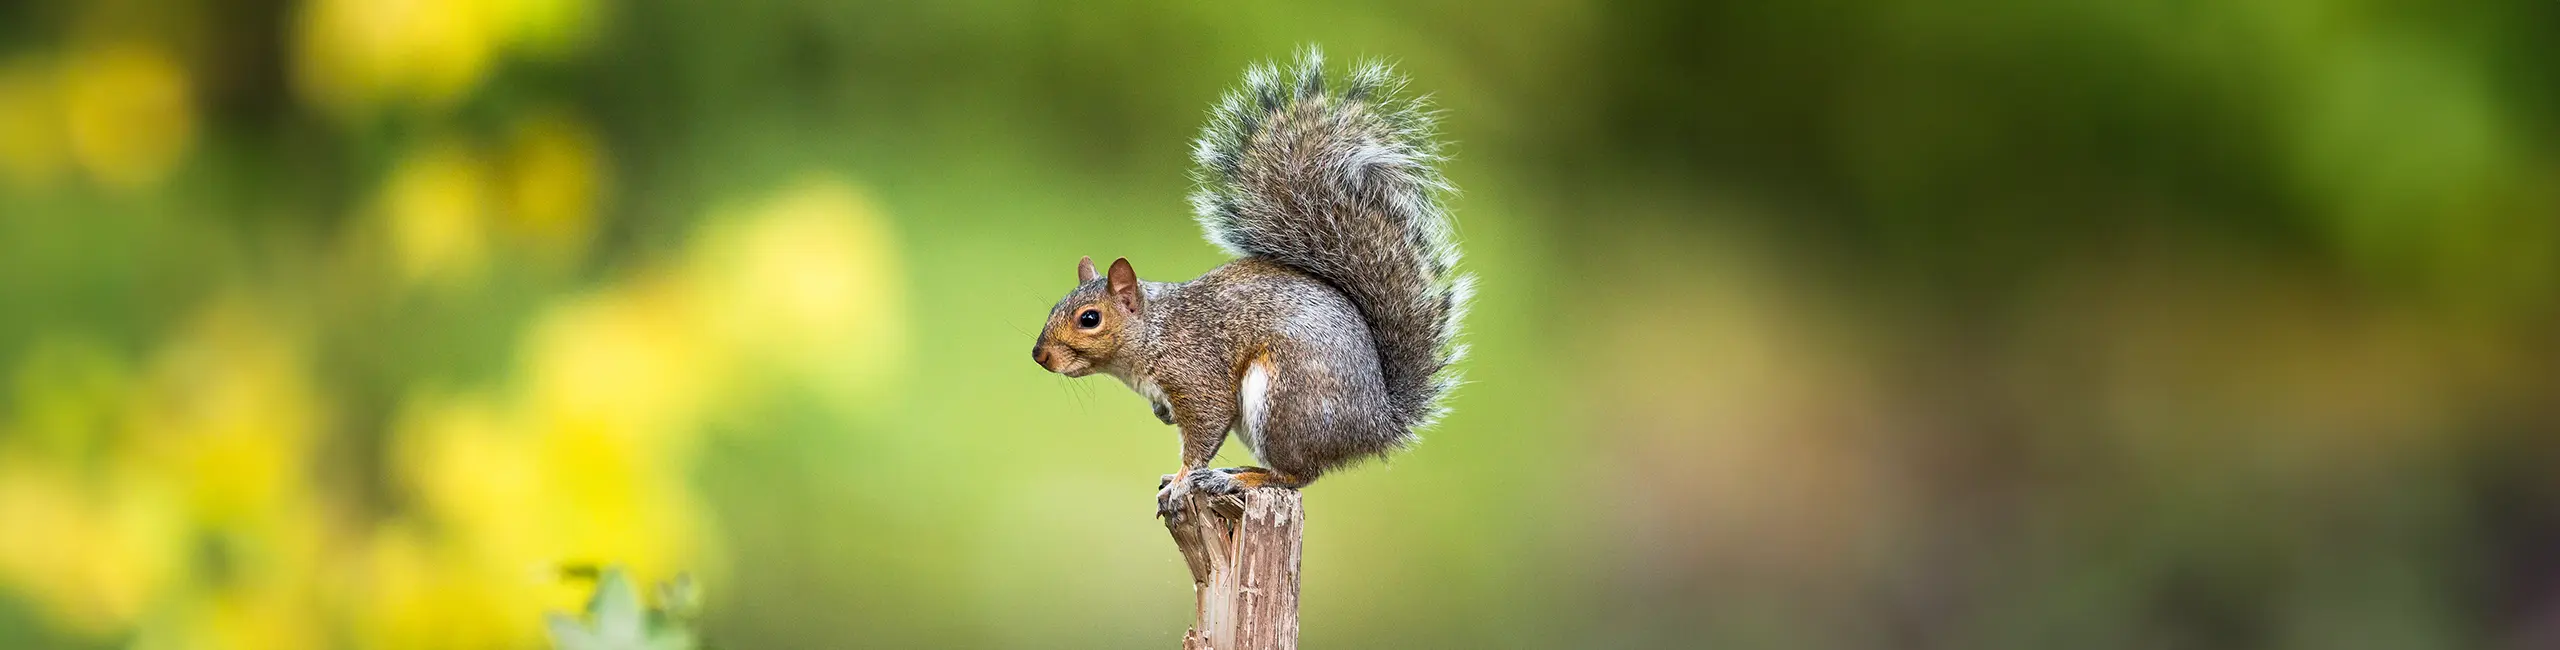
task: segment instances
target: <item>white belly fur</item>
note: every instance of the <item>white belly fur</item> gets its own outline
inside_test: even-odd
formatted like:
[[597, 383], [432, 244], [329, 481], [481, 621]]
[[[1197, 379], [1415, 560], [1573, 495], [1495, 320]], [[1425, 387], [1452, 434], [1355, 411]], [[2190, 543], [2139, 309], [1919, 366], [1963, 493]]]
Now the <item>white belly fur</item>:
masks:
[[1166, 398], [1161, 388], [1152, 380], [1123, 378], [1124, 384], [1128, 385], [1132, 390], [1149, 400], [1151, 404], [1163, 403]]
[[1249, 364], [1238, 389], [1240, 411], [1237, 429], [1238, 438], [1253, 454], [1257, 460], [1265, 460], [1261, 428], [1267, 414], [1267, 399], [1272, 379], [1271, 371], [1265, 363], [1257, 362]]

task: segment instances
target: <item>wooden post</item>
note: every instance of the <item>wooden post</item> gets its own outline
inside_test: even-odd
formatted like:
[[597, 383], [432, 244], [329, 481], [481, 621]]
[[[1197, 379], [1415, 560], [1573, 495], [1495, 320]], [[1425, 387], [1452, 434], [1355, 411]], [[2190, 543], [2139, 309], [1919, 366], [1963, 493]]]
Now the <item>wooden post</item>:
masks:
[[1168, 520], [1167, 527], [1190, 568], [1197, 600], [1195, 623], [1184, 639], [1183, 650], [1294, 650], [1298, 630], [1297, 611], [1303, 508], [1300, 492], [1293, 489], [1265, 487], [1230, 496], [1193, 495], [1185, 499], [1179, 521]]

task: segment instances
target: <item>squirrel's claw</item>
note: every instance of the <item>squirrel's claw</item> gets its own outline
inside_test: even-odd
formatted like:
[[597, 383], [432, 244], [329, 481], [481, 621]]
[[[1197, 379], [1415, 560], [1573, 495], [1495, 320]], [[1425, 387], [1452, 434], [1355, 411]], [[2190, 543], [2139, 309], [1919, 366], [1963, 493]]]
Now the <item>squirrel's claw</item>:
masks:
[[1183, 498], [1188, 491], [1180, 482], [1166, 486], [1158, 492], [1156, 500], [1157, 504], [1156, 516], [1171, 521], [1180, 521], [1182, 517], [1181, 503]]
[[[1157, 494], [1157, 516], [1172, 521], [1180, 521], [1182, 500], [1193, 488], [1193, 480], [1180, 480], [1186, 472], [1165, 475], [1160, 482], [1160, 488]], [[1186, 471], [1194, 476], [1203, 472]]]

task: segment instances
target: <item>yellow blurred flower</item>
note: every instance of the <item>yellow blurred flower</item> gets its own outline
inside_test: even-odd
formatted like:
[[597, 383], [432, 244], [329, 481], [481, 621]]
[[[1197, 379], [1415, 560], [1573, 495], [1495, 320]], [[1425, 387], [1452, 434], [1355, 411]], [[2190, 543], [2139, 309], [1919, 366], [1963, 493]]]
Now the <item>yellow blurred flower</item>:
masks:
[[[549, 557], [553, 564], [620, 564], [647, 575], [667, 575], [697, 563], [698, 511], [689, 488], [691, 462], [675, 462], [667, 452], [594, 427], [542, 431], [540, 456], [552, 509], [547, 513], [550, 525], [559, 534], [557, 555]], [[575, 604], [555, 601], [554, 607]]]
[[345, 117], [381, 108], [401, 106], [448, 107], [469, 95], [488, 76], [501, 54], [509, 50], [550, 59], [575, 51], [589, 39], [597, 7], [591, 0], [309, 0], [296, 17], [293, 58], [295, 83], [307, 100]]
[[489, 174], [486, 165], [461, 146], [449, 143], [430, 146], [405, 158], [391, 174], [380, 200], [379, 212], [385, 220], [393, 255], [403, 279], [415, 283], [455, 283], [476, 277], [486, 260]]
[[[393, 434], [391, 465], [424, 507], [423, 520], [448, 536], [444, 569], [466, 577], [399, 578], [418, 551], [389, 547], [376, 550], [385, 588], [430, 589], [491, 605], [483, 609], [443, 611], [436, 616], [470, 617], [521, 642], [539, 641], [540, 612], [574, 609], [580, 596], [551, 573], [563, 565], [614, 563], [659, 576], [699, 566], [703, 523], [686, 481], [701, 428], [701, 412], [719, 373], [700, 348], [690, 296], [667, 281], [643, 278], [556, 307], [540, 317], [525, 336], [518, 374], [526, 379], [507, 398], [415, 396], [407, 400]], [[385, 627], [418, 624], [399, 612], [374, 612], [365, 618]]]
[[172, 488], [129, 458], [107, 455], [120, 432], [132, 384], [122, 363], [98, 343], [76, 336], [39, 340], [16, 370], [9, 402], [15, 413], [0, 441], [0, 531], [19, 531], [0, 535], [0, 580], [23, 591], [69, 629], [99, 635], [133, 623], [179, 569], [185, 515]]
[[311, 0], [302, 10], [296, 25], [294, 62], [297, 87], [312, 102], [343, 115], [377, 107], [402, 105], [449, 106], [481, 83], [492, 63], [499, 35], [489, 0]]
[[542, 513], [557, 545], [539, 559], [551, 563], [619, 563], [644, 573], [663, 575], [688, 564], [695, 550], [698, 524], [686, 481], [701, 432], [702, 413], [725, 375], [701, 345], [696, 309], [672, 283], [642, 279], [556, 309], [537, 324], [526, 344], [524, 418], [541, 487], [550, 509]]
[[541, 479], [525, 435], [479, 399], [411, 397], [403, 406], [403, 412], [393, 429], [391, 448], [396, 455], [389, 464], [409, 489], [414, 490], [426, 513], [471, 550], [484, 555], [519, 556], [537, 553], [540, 546], [540, 513], [531, 500], [540, 493]]
[[[563, 565], [599, 561], [643, 561], [656, 568], [687, 563], [693, 510], [686, 501], [668, 493], [682, 489], [680, 471], [632, 472], [628, 462], [636, 456], [663, 456], [635, 449], [640, 439], [567, 436], [521, 425], [521, 419], [506, 419], [476, 398], [412, 398], [394, 435], [395, 468], [425, 506], [419, 517], [438, 532], [436, 576], [400, 578], [416, 549], [377, 548], [377, 571], [391, 572], [377, 589], [426, 588], [399, 580], [431, 581], [445, 597], [485, 603], [485, 607], [446, 610], [437, 615], [464, 618], [520, 641], [539, 640], [541, 612], [575, 608], [579, 594], [557, 578]], [[363, 616], [373, 625], [396, 625], [414, 612], [374, 611]], [[607, 544], [589, 541], [599, 534], [623, 537]], [[377, 544], [409, 543], [405, 540], [377, 540]], [[368, 609], [384, 609], [388, 604], [367, 603]]]
[[306, 589], [304, 584], [263, 583], [208, 591], [180, 601], [137, 631], [129, 647], [135, 650], [226, 650], [252, 648], [263, 650], [304, 650], [325, 647], [327, 620], [320, 617], [315, 593]]
[[447, 576], [469, 578], [450, 587], [498, 607], [483, 614], [499, 617], [500, 627], [530, 640], [539, 632], [539, 612], [564, 605], [570, 593], [557, 581], [557, 571], [569, 554], [551, 514], [560, 508], [550, 485], [558, 479], [552, 473], [584, 471], [545, 466], [538, 434], [479, 397], [411, 397], [393, 434], [393, 470], [421, 500], [420, 520], [440, 532], [437, 549], [445, 555]]
[[834, 178], [814, 175], [790, 186], [772, 198], [741, 213], [714, 215], [692, 249], [688, 269], [716, 339], [753, 362], [790, 371], [792, 379], [821, 382], [824, 389], [841, 391], [875, 387], [896, 373], [904, 335], [903, 294], [893, 233], [869, 199], [850, 184]]
[[[137, 645], [182, 648], [252, 648], [290, 650], [321, 647], [328, 622], [320, 580], [338, 565], [324, 536], [323, 520], [307, 501], [287, 500], [251, 517], [200, 530], [196, 539], [196, 585], [167, 620], [153, 620]], [[297, 497], [317, 496], [314, 486], [303, 486]], [[167, 634], [165, 641], [153, 638]]]
[[520, 375], [526, 379], [525, 397], [534, 426], [551, 430], [591, 430], [656, 442], [691, 429], [722, 379], [698, 326], [699, 310], [676, 284], [661, 280], [643, 279], [553, 308], [538, 320], [523, 347]]
[[120, 42], [76, 54], [62, 71], [69, 152], [92, 176], [109, 185], [129, 189], [155, 184], [177, 163], [190, 144], [194, 128], [188, 75], [169, 53], [153, 45]]
[[[40, 340], [15, 372], [0, 448], [0, 530], [48, 533], [0, 536], [0, 580], [64, 630], [105, 639], [128, 635], [136, 648], [309, 648], [343, 641], [376, 648], [539, 647], [544, 611], [574, 611], [584, 594], [555, 574], [565, 564], [621, 565], [644, 577], [718, 571], [715, 525], [688, 484], [709, 415], [731, 405], [735, 379], [778, 368], [837, 389], [892, 375], [902, 310], [892, 236], [864, 198], [846, 182], [815, 177], [706, 227], [680, 266], [641, 273], [548, 307], [520, 335], [513, 383], [455, 395], [421, 392], [402, 401], [381, 459], [411, 506], [381, 524], [346, 517], [361, 505], [337, 502], [315, 465], [329, 398], [309, 373], [304, 338], [266, 306], [234, 296], [204, 309], [135, 369], [105, 346], [76, 338]], [[459, 277], [485, 265], [490, 171], [458, 145], [431, 147], [398, 164], [379, 202], [390, 244], [408, 280]], [[599, 167], [589, 135], [567, 121], [527, 124], [510, 146], [511, 212], [583, 238]], [[584, 184], [588, 192], [546, 193]]]
[[66, 629], [103, 637], [135, 631], [139, 647], [314, 647], [318, 640], [311, 586], [324, 551], [322, 514], [307, 466], [321, 408], [290, 336], [246, 304], [226, 301], [209, 310], [164, 346], [138, 381], [127, 381], [111, 354], [76, 339], [42, 344], [21, 369], [14, 402], [25, 408], [17, 425], [56, 432], [6, 438], [14, 447], [0, 452], [0, 530], [41, 532], [0, 535], [0, 576], [30, 593]]
[[19, 59], [0, 63], [0, 179], [21, 186], [39, 186], [52, 182], [64, 162], [61, 106], [54, 75], [48, 67], [34, 60]]
[[584, 250], [594, 229], [596, 217], [609, 180], [600, 140], [581, 123], [563, 114], [546, 113], [522, 120], [515, 126], [507, 149], [508, 193], [507, 226], [541, 252], [556, 260], [572, 259]]
[[240, 596], [199, 601], [202, 609], [194, 623], [198, 627], [178, 636], [188, 641], [176, 647], [222, 650], [254, 648], [262, 650], [302, 650], [322, 647], [322, 636], [309, 603], [293, 598], [291, 594], [254, 592]]
[[597, 7], [591, 0], [497, 0], [493, 9], [507, 39], [525, 53], [539, 57], [555, 57], [576, 49], [588, 40]]
[[364, 575], [354, 600], [353, 636], [361, 647], [385, 650], [480, 649], [535, 646], [543, 601], [526, 595], [554, 581], [526, 571], [514, 576], [471, 561], [467, 550], [436, 543], [419, 533], [416, 524], [397, 522], [379, 528], [357, 563]]
[[159, 352], [146, 377], [143, 398], [130, 425], [146, 459], [184, 484], [194, 513], [206, 523], [222, 524], [263, 516], [305, 489], [310, 479], [309, 451], [322, 419], [322, 402], [307, 377], [304, 356], [288, 333], [246, 304], [226, 303], [213, 308]]
[[11, 531], [0, 535], [0, 580], [20, 591], [66, 629], [97, 636], [130, 626], [144, 614], [157, 594], [172, 583], [185, 556], [183, 514], [171, 497], [147, 478], [129, 471], [105, 481], [85, 482], [66, 472], [60, 463], [40, 463], [31, 455], [14, 450], [0, 453], [0, 530]]

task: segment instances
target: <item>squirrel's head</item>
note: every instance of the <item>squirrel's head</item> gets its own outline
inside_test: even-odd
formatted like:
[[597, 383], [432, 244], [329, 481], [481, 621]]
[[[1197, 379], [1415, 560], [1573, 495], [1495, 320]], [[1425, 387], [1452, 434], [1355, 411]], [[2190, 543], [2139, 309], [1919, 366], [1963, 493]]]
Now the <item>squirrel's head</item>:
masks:
[[1078, 286], [1053, 308], [1034, 347], [1033, 358], [1045, 369], [1071, 377], [1080, 377], [1108, 369], [1123, 342], [1123, 333], [1134, 324], [1144, 305], [1144, 293], [1130, 264], [1125, 258], [1115, 260], [1106, 274], [1097, 271], [1091, 257], [1084, 257], [1078, 264]]

